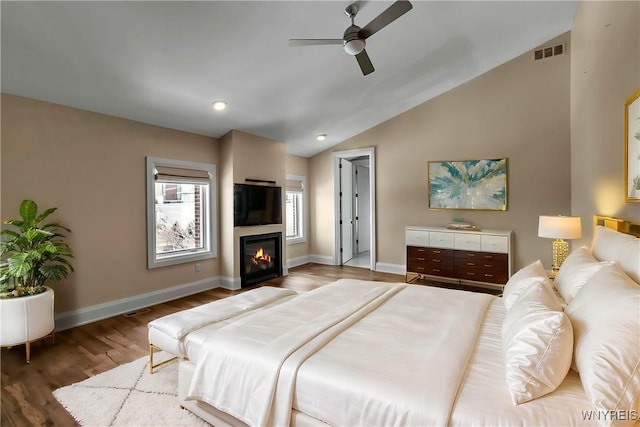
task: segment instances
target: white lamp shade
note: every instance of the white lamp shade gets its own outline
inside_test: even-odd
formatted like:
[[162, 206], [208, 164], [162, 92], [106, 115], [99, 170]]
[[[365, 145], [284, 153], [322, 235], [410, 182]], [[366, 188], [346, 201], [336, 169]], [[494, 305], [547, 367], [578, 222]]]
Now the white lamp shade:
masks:
[[540, 216], [539, 218], [538, 237], [561, 239], [576, 239], [581, 238], [581, 217], [553, 216]]
[[360, 39], [355, 39], [346, 42], [343, 47], [346, 52], [351, 55], [356, 55], [360, 53], [364, 50], [366, 44], [364, 40]]

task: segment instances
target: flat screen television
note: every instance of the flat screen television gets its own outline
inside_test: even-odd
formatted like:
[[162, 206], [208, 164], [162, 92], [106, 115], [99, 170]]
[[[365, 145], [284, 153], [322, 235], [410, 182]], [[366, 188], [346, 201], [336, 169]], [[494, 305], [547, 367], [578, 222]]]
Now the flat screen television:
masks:
[[274, 224], [282, 224], [282, 192], [281, 187], [244, 184], [234, 184], [234, 226], [248, 226]]

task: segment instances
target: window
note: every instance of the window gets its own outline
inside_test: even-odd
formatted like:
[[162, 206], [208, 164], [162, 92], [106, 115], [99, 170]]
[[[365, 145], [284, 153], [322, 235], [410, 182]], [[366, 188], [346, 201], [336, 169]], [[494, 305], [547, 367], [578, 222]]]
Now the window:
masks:
[[305, 241], [304, 223], [305, 207], [305, 198], [304, 194], [305, 182], [305, 177], [296, 175], [287, 175], [285, 204], [286, 234], [287, 244], [300, 243]]
[[147, 222], [148, 268], [153, 268], [216, 257], [216, 188], [216, 165], [158, 158], [147, 156]]

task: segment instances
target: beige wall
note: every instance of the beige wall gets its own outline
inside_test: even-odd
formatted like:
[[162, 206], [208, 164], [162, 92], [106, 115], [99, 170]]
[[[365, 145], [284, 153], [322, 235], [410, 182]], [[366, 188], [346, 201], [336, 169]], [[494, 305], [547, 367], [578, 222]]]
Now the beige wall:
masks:
[[[512, 229], [515, 237], [515, 268], [538, 259], [550, 267], [551, 241], [537, 237], [538, 216], [542, 214], [570, 214], [570, 193], [569, 75], [570, 60], [568, 55], [535, 62], [529, 52], [465, 84], [342, 143], [330, 151], [373, 146], [376, 150], [377, 262], [404, 265], [404, 228], [409, 225], [427, 225], [444, 226], [455, 218], [476, 223], [481, 228]], [[508, 157], [508, 210], [503, 212], [454, 211], [428, 210], [426, 181], [427, 161], [461, 160]], [[326, 151], [311, 158], [309, 169], [313, 184], [311, 203], [311, 254], [332, 256], [333, 240], [333, 177], [331, 152]], [[568, 33], [550, 42], [570, 42]]]
[[234, 246], [235, 235], [234, 231], [233, 204], [233, 189], [234, 179], [233, 156], [233, 130], [222, 137], [219, 144], [220, 182], [219, 202], [220, 216], [220, 249], [219, 253], [220, 263], [220, 272], [223, 278], [227, 280], [233, 280], [235, 259]]
[[[311, 184], [309, 177], [309, 158], [288, 154], [286, 156], [286, 174], [304, 176], [306, 179], [305, 197], [309, 198], [309, 191]], [[287, 261], [302, 257], [309, 256], [309, 217], [309, 208], [303, 211], [304, 214], [305, 242], [286, 245], [286, 256]]]
[[583, 218], [583, 241], [578, 243], [588, 243], [591, 238], [591, 223], [593, 214], [602, 214], [640, 222], [640, 203], [624, 203], [624, 103], [640, 86], [640, 2], [584, 1], [579, 4], [572, 31], [571, 90], [572, 213]]
[[221, 208], [221, 240], [221, 244], [225, 252], [222, 258], [221, 271], [224, 280], [233, 280], [238, 281], [240, 277], [239, 242], [240, 236], [280, 232], [284, 235], [284, 224], [244, 227], [233, 227], [233, 183], [244, 183], [246, 179], [258, 179], [275, 181], [277, 186], [285, 187], [285, 143], [253, 135], [236, 130], [232, 130], [221, 139], [221, 165], [223, 170]]
[[35, 200], [41, 208], [58, 207], [54, 219], [72, 229], [68, 243], [75, 250], [74, 273], [67, 279], [51, 286], [56, 290], [56, 313], [64, 312], [218, 276], [219, 266], [218, 259], [199, 261], [202, 270], [196, 273], [193, 263], [147, 270], [145, 160], [146, 155], [183, 160], [218, 163], [217, 141], [211, 138], [34, 100], [3, 94], [1, 100], [2, 115], [1, 119], [2, 155], [1, 166], [2, 220], [16, 218], [20, 201], [27, 198]]

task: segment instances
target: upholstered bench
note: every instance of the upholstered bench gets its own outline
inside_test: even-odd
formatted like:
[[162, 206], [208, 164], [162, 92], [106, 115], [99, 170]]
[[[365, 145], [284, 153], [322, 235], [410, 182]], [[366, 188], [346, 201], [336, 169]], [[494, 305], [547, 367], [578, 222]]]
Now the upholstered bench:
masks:
[[[186, 343], [186, 336], [196, 333], [203, 336], [194, 338], [200, 340], [210, 333], [234, 320], [258, 310], [284, 302], [297, 294], [292, 290], [267, 286], [258, 288], [196, 307], [171, 314], [151, 321], [148, 325], [150, 372], [157, 368], [178, 358], [185, 358], [187, 354]], [[175, 356], [154, 366], [153, 356], [156, 350], [162, 350]]]

